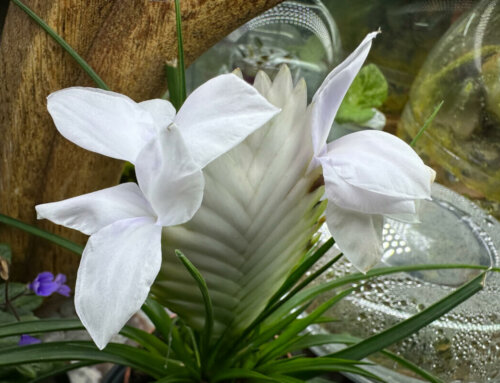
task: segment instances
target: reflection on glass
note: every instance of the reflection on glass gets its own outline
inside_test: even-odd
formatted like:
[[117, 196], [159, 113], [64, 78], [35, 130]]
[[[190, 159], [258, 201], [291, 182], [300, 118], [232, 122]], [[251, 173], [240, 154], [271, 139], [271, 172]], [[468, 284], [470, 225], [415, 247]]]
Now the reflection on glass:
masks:
[[308, 86], [308, 94], [309, 100], [326, 75], [341, 59], [341, 46], [336, 25], [329, 12], [320, 0], [295, 0], [284, 2], [266, 12], [239, 28], [213, 47], [198, 59], [187, 71], [188, 86], [191, 90], [215, 75], [231, 71], [239, 67], [247, 81], [252, 82], [258, 70], [263, 70], [273, 79], [282, 64], [287, 64], [291, 71], [295, 83], [303, 76]]

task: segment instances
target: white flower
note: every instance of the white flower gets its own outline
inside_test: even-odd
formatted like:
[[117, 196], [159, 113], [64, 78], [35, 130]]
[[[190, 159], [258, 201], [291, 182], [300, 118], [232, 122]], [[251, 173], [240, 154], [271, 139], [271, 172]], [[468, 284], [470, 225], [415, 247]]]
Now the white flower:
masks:
[[415, 219], [418, 200], [430, 199], [430, 188], [436, 173], [424, 164], [411, 147], [397, 137], [381, 131], [362, 131], [350, 134], [334, 141], [327, 145], [326, 140], [335, 116], [345, 94], [369, 53], [372, 40], [378, 33], [374, 32], [368, 35], [354, 52], [342, 63], [330, 73], [316, 93], [310, 106], [311, 128], [314, 156], [311, 168], [319, 164], [322, 166], [328, 204], [326, 214], [328, 228], [345, 256], [360, 270], [365, 272], [377, 263], [382, 255], [382, 236], [383, 216], [388, 215], [397, 219]]
[[161, 236], [162, 226], [178, 225], [189, 220], [199, 208], [203, 197], [204, 183], [202, 169], [213, 160], [239, 143], [280, 111], [266, 101], [255, 89], [233, 74], [220, 76], [206, 83], [191, 94], [177, 114], [170, 103], [159, 99], [136, 103], [127, 97], [116, 93], [88, 88], [70, 88], [53, 93], [48, 98], [48, 109], [60, 133], [71, 141], [88, 150], [134, 163], [139, 184], [128, 183], [58, 202], [36, 206], [38, 218], [43, 218], [90, 235], [79, 267], [75, 292], [75, 304], [77, 313], [98, 347], [102, 349], [144, 302], [161, 265]]

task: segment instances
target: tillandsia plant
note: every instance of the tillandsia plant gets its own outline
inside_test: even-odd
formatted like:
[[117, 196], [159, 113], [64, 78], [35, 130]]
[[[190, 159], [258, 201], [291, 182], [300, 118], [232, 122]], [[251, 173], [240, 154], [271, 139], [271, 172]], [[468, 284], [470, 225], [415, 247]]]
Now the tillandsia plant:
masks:
[[[128, 183], [65, 200], [36, 206], [38, 216], [91, 235], [82, 255], [75, 292], [75, 305], [80, 320], [45, 320], [0, 326], [0, 336], [86, 328], [98, 348], [91, 342], [55, 342], [0, 349], [0, 366], [38, 361], [69, 360], [79, 362], [63, 366], [52, 374], [103, 361], [126, 365], [146, 372], [158, 382], [268, 380], [298, 383], [331, 371], [345, 371], [383, 380], [363, 370], [359, 360], [409, 335], [444, 314], [482, 288], [484, 273], [411, 319], [363, 341], [336, 335], [317, 336], [306, 333], [309, 325], [325, 320], [323, 313], [353, 290], [350, 285], [368, 278], [406, 270], [467, 267], [463, 265], [433, 265], [379, 268], [369, 271], [382, 257], [381, 234], [384, 215], [406, 220], [416, 220], [418, 201], [429, 198], [434, 172], [424, 164], [408, 144], [385, 132], [373, 131], [356, 132], [327, 144], [326, 140], [341, 101], [366, 58], [376, 33], [369, 34], [355, 51], [328, 75], [308, 106], [305, 81], [293, 85], [289, 69], [284, 65], [273, 81], [260, 71], [251, 87], [235, 73], [212, 78], [184, 100], [183, 91], [175, 92], [178, 111], [167, 100], [157, 99], [139, 103], [109, 90], [76, 87], [58, 91], [48, 97], [48, 109], [60, 133], [81, 147], [114, 158], [126, 160], [135, 165], [138, 183]], [[341, 257], [340, 250], [361, 272], [313, 288], [307, 285]], [[315, 234], [325, 220], [339, 248], [339, 254], [318, 271], [307, 276], [309, 268], [334, 245], [334, 239], [315, 245]], [[352, 344], [335, 354], [319, 357], [308, 357], [299, 351], [323, 343]], [[154, 334], [124, 325], [140, 307], [157, 328]], [[79, 247], [3, 216], [2, 221], [49, 238], [79, 253]], [[432, 382], [440, 380], [397, 356], [387, 355]], [[337, 288], [342, 288], [310, 312], [305, 311], [319, 294]], [[112, 337], [119, 332], [139, 344], [139, 348], [112, 342]], [[183, 70], [180, 66], [175, 84], [182, 86]], [[178, 314], [170, 317], [165, 307]]]

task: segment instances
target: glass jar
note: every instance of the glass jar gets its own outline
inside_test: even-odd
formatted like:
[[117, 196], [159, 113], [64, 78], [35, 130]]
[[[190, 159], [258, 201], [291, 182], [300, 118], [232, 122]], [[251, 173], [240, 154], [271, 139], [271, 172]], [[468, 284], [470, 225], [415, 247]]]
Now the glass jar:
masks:
[[500, 5], [498, 0], [483, 0], [454, 24], [435, 46], [412, 86], [409, 100], [405, 108], [398, 127], [398, 135], [408, 141], [414, 137], [437, 105], [444, 100], [444, 104], [436, 117], [417, 144], [417, 150], [438, 173], [438, 181], [462, 194], [474, 199], [484, 208], [497, 217], [500, 217]]

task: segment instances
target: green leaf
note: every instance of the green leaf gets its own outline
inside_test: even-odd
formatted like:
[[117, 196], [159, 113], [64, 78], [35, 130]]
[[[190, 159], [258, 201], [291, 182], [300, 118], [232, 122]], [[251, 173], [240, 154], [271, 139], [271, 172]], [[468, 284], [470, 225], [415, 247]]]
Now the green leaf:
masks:
[[337, 294], [320, 305], [304, 318], [295, 321], [288, 326], [284, 330], [275, 341], [271, 342], [262, 349], [262, 355], [258, 363], [264, 362], [287, 353], [289, 344], [296, 336], [310, 325], [326, 311], [342, 299], [351, 293], [355, 289], [351, 288]]
[[[304, 259], [284, 282], [279, 289], [270, 299], [266, 307], [248, 327], [243, 332], [240, 337], [241, 341], [254, 330], [269, 314], [271, 312], [289, 299], [309, 283], [321, 274], [326, 268], [322, 267], [320, 272], [318, 271], [306, 279], [295, 289], [293, 293], [290, 293], [290, 289], [294, 287], [295, 285], [319, 259], [333, 246], [334, 242], [333, 238], [330, 238], [318, 249]], [[337, 257], [327, 263], [331, 266], [339, 259]], [[285, 298], [282, 297], [286, 294]]]
[[279, 320], [289, 312], [298, 306], [313, 299], [323, 293], [342, 286], [380, 276], [392, 274], [400, 272], [406, 272], [428, 270], [461, 269], [469, 269], [486, 270], [499, 272], [500, 268], [488, 268], [488, 266], [456, 264], [423, 264], [419, 265], [414, 265], [387, 267], [376, 268], [369, 271], [365, 274], [361, 273], [356, 273], [344, 276], [309, 288], [300, 292], [275, 310], [269, 317], [267, 321], [274, 321]]
[[170, 349], [177, 358], [183, 361], [187, 369], [195, 379], [199, 379], [199, 373], [195, 367], [196, 361], [190, 356], [186, 346], [187, 343], [180, 337], [178, 330], [169, 316], [164, 307], [154, 300], [150, 298], [148, 298], [142, 308], [142, 310], [154, 324], [157, 330], [163, 337], [166, 342], [167, 342]]
[[80, 360], [82, 361], [109, 362], [129, 366], [145, 372], [156, 378], [163, 376], [166, 372], [166, 365], [168, 362], [168, 369], [173, 372], [184, 370], [184, 366], [181, 362], [158, 356], [132, 346], [110, 343], [104, 351], [99, 351], [93, 343], [90, 342], [75, 341], [71, 342], [55, 342], [30, 345], [21, 347], [16, 346], [0, 349], [0, 366], [6, 366], [26, 363], [39, 362]]
[[[290, 344], [289, 351], [290, 352], [327, 344], [353, 344], [361, 341], [361, 339], [348, 334], [307, 334], [303, 336], [298, 337], [294, 343]], [[381, 353], [399, 364], [432, 383], [444, 383], [442, 380], [435, 376], [409, 361], [387, 350], [382, 350]]]
[[[83, 251], [83, 247], [71, 241], [59, 236], [20, 221], [3, 214], [0, 214], [0, 222], [19, 229], [42, 238], [54, 243], [75, 253], [81, 255]], [[18, 0], [11, 0], [16, 1]]]
[[186, 377], [181, 374], [169, 374], [169, 376], [163, 378], [156, 381], [155, 383], [180, 383], [187, 382], [185, 383], [194, 382], [191, 379]]
[[289, 313], [289, 315], [276, 322], [273, 322], [263, 329], [255, 336], [250, 338], [247, 342], [243, 342], [243, 340], [237, 340], [234, 344], [234, 346], [239, 347], [240, 351], [237, 352], [233, 349], [230, 354], [236, 354], [230, 360], [230, 364], [235, 364], [236, 361], [247, 355], [251, 352], [258, 349], [258, 347], [272, 339], [284, 329], [291, 325], [301, 313], [302, 313], [310, 306], [311, 302], [308, 302], [296, 310]]
[[178, 51], [177, 59], [174, 65], [166, 65], [166, 74], [171, 103], [172, 103], [176, 110], [179, 110], [186, 98], [186, 89], [185, 70], [184, 57], [182, 33], [182, 24], [179, 0], [175, 0], [176, 24]]
[[14, 307], [20, 316], [31, 314], [38, 308], [42, 305], [43, 301], [43, 297], [35, 295], [24, 295], [12, 301], [11, 303]]
[[46, 382], [47, 379], [67, 372], [76, 369], [94, 364], [96, 363], [92, 361], [87, 361], [85, 362], [67, 363], [60, 366], [56, 368], [52, 368], [45, 373], [39, 374], [33, 379], [28, 383]]
[[350, 123], [358, 124], [362, 124], [368, 121], [375, 116], [375, 110], [372, 108], [364, 108], [357, 105], [349, 104], [345, 104], [338, 112], [336, 116], [335, 121], [341, 124]]
[[444, 103], [443, 99], [436, 107], [430, 116], [427, 118], [422, 127], [411, 141], [410, 146], [414, 147], [422, 135], [427, 129], [435, 118]]
[[264, 374], [284, 374], [288, 375], [303, 374], [308, 377], [312, 377], [320, 375], [327, 372], [350, 372], [356, 374], [373, 378], [379, 380], [379, 378], [372, 374], [356, 366], [356, 364], [365, 364], [358, 361], [328, 357], [317, 357], [313, 358], [307, 357], [298, 357], [300, 358], [285, 359], [281, 359], [265, 365], [256, 369]]
[[120, 332], [120, 334], [136, 342], [143, 347], [149, 351], [162, 356], [168, 355], [169, 349], [168, 345], [155, 336], [144, 331], [130, 326], [125, 326]]
[[254, 379], [268, 381], [275, 381], [277, 380], [261, 373], [255, 371], [243, 369], [234, 368], [227, 370], [223, 371], [215, 375], [211, 381], [214, 383], [225, 380], [242, 379], [248, 378], [249, 379]]
[[183, 48], [182, 25], [182, 21], [180, 7], [180, 0], [175, 0], [176, 23], [176, 27], [178, 48], [178, 59], [179, 81], [179, 91], [181, 104], [180, 105], [181, 107], [186, 97], [186, 85], [185, 74], [184, 53]]
[[[282, 383], [304, 383], [307, 381], [300, 379], [284, 375], [276, 374], [272, 374], [268, 376], [272, 378], [273, 378]], [[328, 380], [324, 379], [324, 382], [320, 382], [323, 383], [334, 383], [330, 380]], [[311, 379], [306, 382], [311, 383]]]
[[[16, 322], [0, 326], [0, 338], [5, 337], [26, 334], [30, 334], [43, 333], [55, 331], [85, 330], [79, 319], [44, 319], [40, 320]], [[125, 326], [120, 332], [120, 334], [136, 342], [140, 345], [158, 355], [165, 356], [168, 352], [168, 346], [155, 336], [144, 331], [130, 326]]]
[[60, 36], [37, 15], [28, 7], [19, 0], [10, 0], [22, 10], [47, 32], [61, 47], [67, 51], [70, 55], [101, 89], [109, 90], [108, 86], [104, 82], [83, 58]]
[[[304, 45], [299, 46], [295, 47], [298, 49], [298, 55], [301, 60], [310, 62], [317, 63], [322, 60], [325, 54], [325, 49], [319, 38], [315, 35], [308, 38]], [[290, 47], [291, 49], [296, 48], [294, 47]]]
[[405, 320], [390, 328], [360, 342], [337, 352], [328, 355], [334, 357], [350, 359], [361, 359], [385, 348], [390, 345], [399, 341], [416, 332], [430, 323], [448, 312], [458, 305], [466, 300], [482, 289], [486, 273], [482, 273], [446, 297], [435, 303], [419, 313]]
[[416, 374], [427, 380], [428, 382], [433, 383], [445, 383], [444, 381], [428, 372], [411, 362], [391, 352], [386, 350], [382, 350], [381, 353], [398, 363], [400, 365], [406, 368]]
[[17, 335], [49, 332], [56, 331], [83, 330], [84, 328], [81, 322], [77, 319], [45, 319], [43, 320], [29, 321], [0, 325], [0, 338]]
[[17, 320], [15, 316], [12, 313], [0, 310], [0, 325], [6, 324], [9, 323], [17, 322]]
[[212, 303], [205, 280], [201, 274], [198, 270], [187, 258], [180, 250], [176, 250], [176, 254], [177, 256], [189, 272], [196, 282], [199, 288], [202, 295], [205, 307], [205, 322], [204, 329], [202, 333], [202, 337], [201, 350], [202, 354], [207, 353], [212, 333], [214, 323], [213, 316], [213, 308]]
[[0, 243], [0, 257], [4, 258], [10, 264], [12, 261], [12, 255], [10, 246], [7, 244]]
[[346, 94], [336, 116], [336, 121], [340, 123], [354, 122], [355, 123], [363, 123], [373, 117], [374, 113], [373, 108], [378, 108], [385, 102], [388, 92], [388, 84], [384, 76], [378, 67], [372, 63], [362, 68], [354, 80]]
[[307, 334], [298, 337], [292, 342], [288, 344], [287, 352], [291, 352], [306, 349], [317, 346], [328, 344], [351, 344], [359, 341], [360, 339], [347, 334]]
[[335, 241], [331, 237], [318, 249], [304, 259], [286, 280], [276, 293], [272, 297], [268, 302], [267, 306], [268, 308], [281, 299], [283, 295], [290, 291], [293, 287], [322, 256], [334, 245]]

